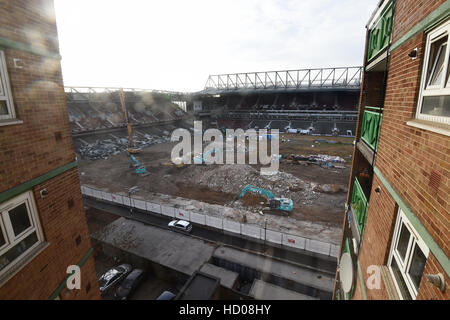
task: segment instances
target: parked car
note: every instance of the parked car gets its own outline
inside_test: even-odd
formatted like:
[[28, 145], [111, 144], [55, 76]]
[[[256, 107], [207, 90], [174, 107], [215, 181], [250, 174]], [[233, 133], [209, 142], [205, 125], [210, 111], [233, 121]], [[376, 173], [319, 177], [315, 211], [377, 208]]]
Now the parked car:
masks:
[[135, 290], [143, 280], [145, 275], [145, 274], [144, 270], [140, 269], [135, 269], [130, 273], [128, 275], [119, 287], [116, 292], [114, 296], [116, 300], [126, 300]]
[[99, 282], [100, 290], [101, 294], [105, 294], [112, 287], [117, 284], [121, 281], [131, 272], [132, 268], [132, 266], [128, 264], [122, 264], [118, 266], [111, 269], [106, 272], [99, 278]]
[[168, 224], [169, 228], [186, 232], [191, 232], [192, 228], [192, 224], [187, 221], [183, 220], [173, 220]]
[[155, 300], [175, 300], [173, 299], [177, 296], [175, 294], [169, 291], [165, 291]]

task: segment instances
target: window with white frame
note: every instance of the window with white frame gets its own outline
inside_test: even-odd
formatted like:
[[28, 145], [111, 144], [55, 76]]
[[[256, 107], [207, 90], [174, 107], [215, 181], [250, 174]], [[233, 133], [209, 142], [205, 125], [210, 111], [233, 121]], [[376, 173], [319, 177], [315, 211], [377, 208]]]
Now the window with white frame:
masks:
[[396, 288], [402, 299], [411, 300], [416, 298], [429, 252], [429, 249], [415, 230], [402, 210], [400, 208], [398, 215], [388, 262], [389, 269], [395, 281]]
[[0, 120], [11, 119], [15, 118], [15, 114], [12, 97], [10, 87], [5, 58], [4, 52], [0, 50]]
[[0, 203], [0, 277], [4, 274], [32, 250], [40, 244], [43, 240], [43, 236], [41, 231], [35, 203], [31, 192], [27, 192], [4, 203]]
[[423, 68], [417, 112], [417, 118], [420, 119], [443, 123], [450, 124], [450, 74], [449, 61], [450, 51], [448, 43], [450, 32], [450, 20], [449, 20], [428, 34], [427, 39], [425, 53], [425, 59]]

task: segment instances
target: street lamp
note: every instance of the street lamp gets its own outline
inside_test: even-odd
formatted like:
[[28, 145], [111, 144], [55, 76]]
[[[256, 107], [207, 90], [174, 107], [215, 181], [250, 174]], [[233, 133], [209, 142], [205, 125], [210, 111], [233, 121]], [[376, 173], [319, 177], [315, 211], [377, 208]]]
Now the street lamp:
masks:
[[[133, 207], [131, 203], [132, 199], [131, 195], [138, 192], [139, 191], [139, 187], [138, 186], [134, 186], [128, 189], [128, 194], [130, 201], [130, 215], [131, 217], [133, 210], [132, 212], [133, 208]], [[134, 200], [133, 203], [134, 205]]]
[[264, 254], [266, 254], [266, 238], [267, 222], [267, 218], [265, 218], [264, 221], [265, 222], [264, 225], [264, 232], [265, 230], [264, 239]]

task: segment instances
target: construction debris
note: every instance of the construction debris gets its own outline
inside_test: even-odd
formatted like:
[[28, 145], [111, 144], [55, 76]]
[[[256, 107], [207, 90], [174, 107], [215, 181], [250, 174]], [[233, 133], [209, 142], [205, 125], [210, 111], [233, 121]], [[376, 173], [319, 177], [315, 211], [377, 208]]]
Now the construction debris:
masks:
[[[108, 159], [108, 157], [112, 155], [116, 155], [128, 149], [129, 145], [128, 139], [115, 137], [110, 139], [98, 140], [93, 143], [88, 143], [84, 140], [82, 146], [78, 150], [82, 157], [90, 160], [103, 159]], [[168, 134], [164, 136], [153, 136], [146, 134], [139, 139], [135, 135], [134, 142], [136, 147], [141, 148], [147, 147], [154, 144], [169, 142], [170, 138]]]
[[322, 155], [323, 154], [305, 156], [303, 155], [289, 154], [291, 155], [283, 155], [282, 158], [288, 163], [304, 165], [312, 164], [316, 164], [322, 167], [327, 168], [345, 168], [345, 166], [334, 165], [337, 163], [346, 163], [345, 159], [338, 156]]

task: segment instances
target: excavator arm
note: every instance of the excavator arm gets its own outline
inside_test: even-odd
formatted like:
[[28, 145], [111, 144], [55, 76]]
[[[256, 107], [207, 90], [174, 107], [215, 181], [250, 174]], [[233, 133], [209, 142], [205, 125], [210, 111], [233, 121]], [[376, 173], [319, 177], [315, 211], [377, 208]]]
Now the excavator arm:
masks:
[[253, 193], [262, 195], [267, 197], [269, 200], [275, 198], [275, 197], [272, 192], [271, 192], [267, 190], [249, 185], [245, 186], [247, 187], [244, 187], [239, 196], [239, 198], [243, 198], [247, 192], [251, 192]]

